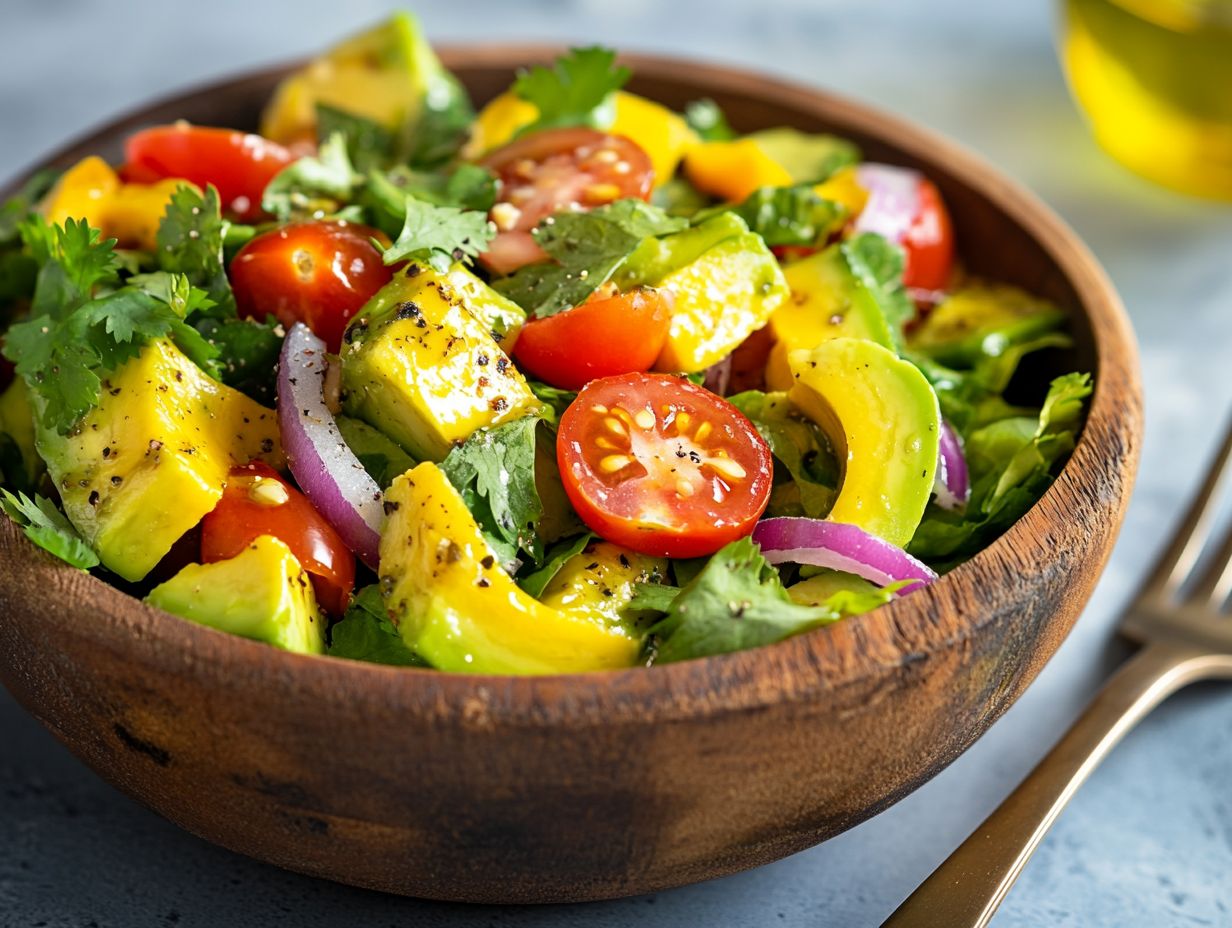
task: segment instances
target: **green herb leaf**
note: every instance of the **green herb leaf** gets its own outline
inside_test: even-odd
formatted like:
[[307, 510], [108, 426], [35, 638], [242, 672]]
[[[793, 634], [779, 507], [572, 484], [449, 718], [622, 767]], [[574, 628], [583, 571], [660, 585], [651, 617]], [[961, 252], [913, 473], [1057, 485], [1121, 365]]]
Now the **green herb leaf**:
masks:
[[87, 570], [100, 564], [99, 558], [80, 536], [64, 514], [49, 499], [36, 495], [33, 500], [23, 493], [15, 495], [6, 490], [0, 490], [0, 506], [16, 524], [21, 527], [28, 538], [35, 544], [74, 567]]
[[387, 614], [377, 584], [372, 584], [358, 591], [344, 616], [332, 627], [330, 643], [327, 652], [330, 656], [396, 666], [428, 667], [427, 662], [408, 648]]
[[747, 416], [770, 447], [782, 469], [777, 473], [769, 511], [770, 515], [824, 517], [832, 508], [839, 482], [838, 464], [828, 440], [816, 424], [799, 414], [785, 393], [768, 393], [752, 390], [728, 397], [728, 401]]
[[461, 445], [453, 449], [440, 465], [447, 478], [456, 489], [503, 560], [509, 560], [520, 550], [526, 552], [536, 563], [542, 559], [543, 544], [536, 531], [543, 507], [535, 479], [535, 456], [537, 428], [541, 420], [535, 416], [529, 416], [476, 432]]
[[442, 75], [434, 92], [430, 90], [425, 99], [425, 107], [414, 130], [411, 149], [407, 161], [413, 168], [434, 170], [453, 160], [467, 140], [474, 118], [474, 111], [465, 91], [452, 75]]
[[60, 174], [56, 169], [44, 169], [37, 172], [11, 197], [0, 208], [0, 246], [8, 246], [18, 244], [21, 239], [20, 226], [36, 209], [39, 202], [51, 188]]
[[570, 404], [576, 399], [577, 393], [534, 380], [528, 380], [528, 385], [534, 395], [552, 412], [552, 421], [556, 422]]
[[446, 273], [454, 262], [477, 257], [496, 234], [483, 212], [438, 206], [407, 196], [405, 200], [405, 216], [401, 233], [384, 254], [385, 264], [392, 264], [411, 258], [423, 260], [439, 273]]
[[582, 534], [556, 542], [545, 553], [543, 566], [536, 570], [517, 579], [518, 584], [525, 593], [536, 598], [540, 597], [547, 586], [569, 559], [583, 551], [595, 536], [589, 531]]
[[713, 99], [703, 98], [689, 103], [685, 109], [685, 121], [703, 141], [727, 141], [735, 138], [736, 134], [728, 122], [721, 108]]
[[1033, 506], [1051, 482], [1053, 467], [1073, 449], [1086, 400], [1092, 391], [1090, 375], [1075, 373], [1055, 379], [1037, 417], [1014, 416], [1003, 418], [970, 432], [965, 450], [972, 486], [971, 499], [963, 513], [949, 512], [930, 506], [907, 551], [943, 570], [982, 549]]
[[572, 49], [556, 60], [551, 67], [537, 66], [520, 73], [513, 86], [514, 95], [538, 107], [538, 118], [519, 131], [519, 135], [543, 129], [580, 125], [602, 128], [610, 124], [614, 115], [612, 95], [628, 81], [632, 73], [626, 66], [614, 67], [616, 54], [613, 50], [597, 46]]
[[840, 248], [853, 274], [874, 296], [893, 332], [900, 341], [903, 328], [915, 317], [916, 307], [904, 288], [902, 281], [905, 260], [902, 248], [876, 233], [866, 232], [855, 235], [841, 244]]
[[298, 159], [279, 172], [266, 186], [262, 199], [262, 209], [283, 223], [295, 217], [335, 213], [351, 200], [364, 178], [355, 169], [348, 154], [346, 136], [336, 133], [319, 147], [317, 156]]
[[664, 663], [747, 649], [775, 642], [808, 630], [840, 620], [842, 612], [828, 603], [809, 607], [792, 602], [775, 569], [762, 555], [756, 543], [744, 537], [723, 547], [691, 582], [668, 600], [668, 593], [639, 589], [635, 602], [645, 609], [665, 605], [666, 616], [649, 629], [657, 662]]
[[220, 315], [235, 315], [235, 301], [226, 272], [223, 250], [226, 224], [221, 215], [220, 197], [213, 185], [208, 185], [203, 196], [189, 185], [182, 185], [172, 194], [157, 232], [157, 256], [159, 267], [165, 271], [184, 275], [192, 285], [202, 288], [209, 296]]
[[811, 185], [803, 184], [789, 187], [763, 187], [756, 190], [738, 205], [707, 210], [695, 215], [692, 220], [695, 225], [722, 209], [729, 209], [745, 220], [751, 230], [760, 235], [768, 246], [805, 245], [812, 246], [822, 242], [846, 220], [847, 211], [841, 205], [818, 196]]
[[396, 156], [396, 139], [394, 134], [377, 122], [344, 110], [318, 102], [316, 106], [317, 133], [318, 145], [325, 145], [335, 136], [342, 136], [350, 163], [359, 171], [367, 171], [391, 163]]
[[689, 225], [686, 219], [669, 216], [660, 209], [637, 199], [623, 199], [588, 212], [563, 212], [547, 218], [536, 227], [533, 237], [555, 262], [528, 265], [510, 277], [495, 282], [494, 286], [538, 318], [550, 316], [582, 303], [611, 277], [644, 239], [680, 231]]

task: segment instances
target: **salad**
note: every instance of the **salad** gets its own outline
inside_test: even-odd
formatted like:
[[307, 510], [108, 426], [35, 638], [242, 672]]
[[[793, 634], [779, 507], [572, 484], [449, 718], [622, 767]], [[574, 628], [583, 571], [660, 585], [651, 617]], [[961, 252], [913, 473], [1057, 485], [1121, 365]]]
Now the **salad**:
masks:
[[663, 663], [755, 647], [865, 613], [928, 584], [985, 547], [1038, 500], [1074, 443], [1092, 383], [1083, 372], [1039, 382], [1070, 342], [1062, 310], [1014, 287], [965, 273], [941, 191], [916, 170], [865, 161], [850, 140], [783, 127], [741, 134], [710, 99], [677, 111], [623, 89], [631, 73], [604, 47], [575, 48], [548, 66], [528, 67], [478, 112], [406, 14], [342, 43], [281, 82], [265, 110], [258, 133], [177, 123], [133, 133], [119, 167], [95, 157], [33, 178], [0, 212], [0, 482], [4, 511], [38, 547], [174, 615], [293, 651], [457, 672], [560, 673]]

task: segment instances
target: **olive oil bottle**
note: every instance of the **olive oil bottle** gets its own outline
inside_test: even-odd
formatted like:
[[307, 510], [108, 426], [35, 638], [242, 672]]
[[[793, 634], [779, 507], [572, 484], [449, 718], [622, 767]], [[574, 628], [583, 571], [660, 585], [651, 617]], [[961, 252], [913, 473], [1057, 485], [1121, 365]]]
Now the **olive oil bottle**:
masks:
[[1100, 145], [1133, 171], [1168, 187], [1204, 197], [1232, 200], [1232, 0], [1063, 0], [1059, 38], [1061, 55], [1073, 95], [1084, 112]]

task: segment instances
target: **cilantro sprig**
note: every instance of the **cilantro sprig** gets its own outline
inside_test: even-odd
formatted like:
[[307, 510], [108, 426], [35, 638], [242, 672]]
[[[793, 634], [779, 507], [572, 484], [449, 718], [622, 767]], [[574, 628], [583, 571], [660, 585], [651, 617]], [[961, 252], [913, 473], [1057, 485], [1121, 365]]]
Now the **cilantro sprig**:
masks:
[[611, 124], [614, 113], [613, 94], [627, 82], [631, 75], [630, 68], [615, 65], [616, 51], [598, 46], [572, 48], [549, 67], [540, 65], [521, 72], [512, 88], [516, 96], [536, 106], [538, 113], [536, 120], [519, 131], [520, 135], [544, 129], [571, 126], [587, 126], [603, 128]]
[[476, 258], [495, 236], [495, 230], [483, 212], [476, 210], [466, 210], [450, 206], [437, 206], [408, 195], [405, 200], [405, 215], [401, 232], [393, 243], [384, 253], [384, 263], [391, 264], [412, 258], [423, 260], [440, 273], [445, 273], [454, 262]]
[[114, 239], [105, 240], [85, 222], [70, 219], [64, 226], [49, 225], [39, 216], [28, 217], [21, 225], [22, 240], [39, 267], [29, 318], [9, 328], [3, 350], [35, 396], [43, 425], [64, 434], [99, 401], [102, 376], [136, 355], [148, 340], [169, 336], [197, 364], [210, 371], [217, 350], [183, 319], [189, 308], [204, 306], [210, 299], [203, 293], [193, 294], [192, 284], [175, 274], [160, 287], [121, 283]]
[[95, 567], [100, 563], [98, 556], [80, 536], [65, 516], [52, 501], [36, 494], [32, 499], [23, 493], [14, 494], [0, 488], [0, 507], [23, 531], [33, 543], [74, 567], [85, 570]]
[[494, 286], [537, 318], [550, 316], [580, 304], [613, 276], [629, 256], [645, 239], [677, 232], [688, 226], [688, 220], [668, 215], [661, 209], [636, 199], [624, 199], [587, 212], [562, 212], [543, 220], [531, 234], [553, 261], [524, 267], [512, 276], [496, 282]]

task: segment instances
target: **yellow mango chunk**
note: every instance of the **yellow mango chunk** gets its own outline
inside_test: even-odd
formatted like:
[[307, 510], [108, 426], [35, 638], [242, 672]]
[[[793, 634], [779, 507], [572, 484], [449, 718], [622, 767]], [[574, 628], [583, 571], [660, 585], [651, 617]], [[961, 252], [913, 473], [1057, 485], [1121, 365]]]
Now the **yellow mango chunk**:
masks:
[[684, 157], [684, 172], [691, 183], [701, 191], [729, 202], [741, 202], [761, 186], [789, 186], [792, 182], [792, 177], [788, 170], [768, 155], [757, 141], [751, 138], [737, 140], [705, 142], [690, 148]]
[[[144, 577], [182, 536], [212, 510], [221, 496], [231, 467], [259, 457], [276, 467], [284, 466], [275, 414], [238, 391], [212, 380], [169, 341], [156, 339], [104, 381], [99, 404], [66, 436], [39, 425], [35, 442], [61, 495], [66, 514], [108, 568], [131, 582]], [[41, 419], [41, 403], [34, 393], [35, 415]]]
[[100, 158], [91, 155], [75, 165], [63, 174], [42, 202], [41, 211], [48, 222], [63, 225], [70, 219], [83, 219], [93, 228], [99, 229], [103, 238], [116, 238], [120, 247], [153, 250], [157, 247], [156, 238], [158, 227], [173, 193], [182, 185], [195, 186], [182, 179], [167, 179], [151, 184], [123, 184], [114, 170]]
[[632, 666], [639, 652], [639, 641], [619, 627], [584, 613], [568, 613], [546, 606], [523, 592], [502, 568], [459, 494], [436, 465], [426, 461], [396, 479], [384, 497], [390, 514], [381, 538], [381, 584], [385, 603], [406, 645], [442, 671], [496, 674], [542, 674], [579, 672]]
[[856, 217], [862, 212], [868, 200], [869, 192], [859, 183], [855, 165], [850, 165], [837, 171], [825, 181], [812, 187], [814, 191], [821, 198], [837, 203], [845, 207], [848, 217]]

